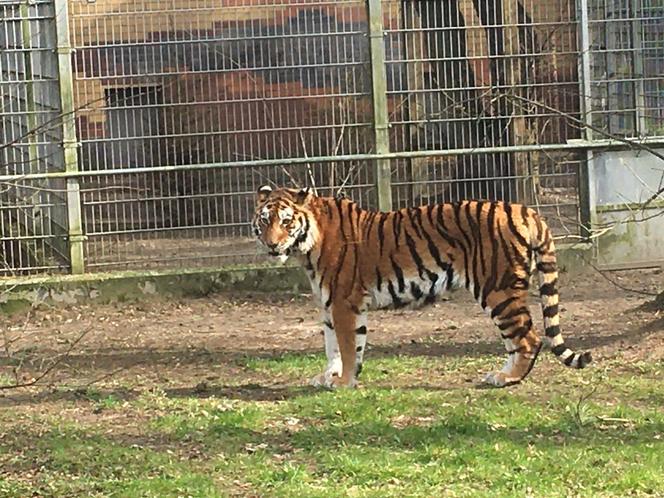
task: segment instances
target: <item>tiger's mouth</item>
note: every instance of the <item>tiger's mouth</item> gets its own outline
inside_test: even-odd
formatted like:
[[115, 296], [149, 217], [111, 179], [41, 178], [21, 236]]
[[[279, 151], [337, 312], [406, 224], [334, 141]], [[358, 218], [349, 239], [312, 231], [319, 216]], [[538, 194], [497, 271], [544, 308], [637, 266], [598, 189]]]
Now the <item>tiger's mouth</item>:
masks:
[[291, 254], [291, 250], [292, 249], [288, 248], [287, 249], [279, 251], [279, 250], [272, 249], [268, 250], [268, 254], [271, 256], [277, 257], [284, 256], [288, 256]]

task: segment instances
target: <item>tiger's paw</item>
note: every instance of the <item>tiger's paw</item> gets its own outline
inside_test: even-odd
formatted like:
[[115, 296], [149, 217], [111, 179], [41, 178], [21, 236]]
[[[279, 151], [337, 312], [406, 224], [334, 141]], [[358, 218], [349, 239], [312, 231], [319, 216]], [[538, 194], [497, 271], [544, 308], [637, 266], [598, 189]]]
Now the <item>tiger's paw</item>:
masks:
[[309, 384], [314, 387], [321, 387], [331, 389], [336, 389], [342, 387], [348, 387], [352, 388], [357, 387], [357, 382], [356, 378], [352, 378], [349, 380], [342, 380], [341, 371], [341, 366], [339, 365], [332, 364], [322, 373], [310, 379]]
[[351, 388], [356, 388], [358, 385], [357, 381], [354, 377], [348, 381], [344, 381], [340, 376], [334, 376], [331, 380], [325, 387], [330, 389]]
[[339, 379], [340, 373], [335, 369], [327, 369], [319, 375], [317, 375], [310, 379], [309, 384], [314, 387], [330, 387], [330, 386], [335, 378]]
[[491, 372], [486, 375], [483, 380], [484, 384], [495, 387], [504, 387], [512, 385], [519, 383], [521, 379], [514, 377], [509, 377], [506, 373], [502, 372]]
[[309, 385], [313, 386], [314, 387], [322, 387], [326, 386], [326, 382], [327, 380], [326, 378], [328, 374], [327, 372], [324, 372], [320, 374], [315, 376], [309, 380]]

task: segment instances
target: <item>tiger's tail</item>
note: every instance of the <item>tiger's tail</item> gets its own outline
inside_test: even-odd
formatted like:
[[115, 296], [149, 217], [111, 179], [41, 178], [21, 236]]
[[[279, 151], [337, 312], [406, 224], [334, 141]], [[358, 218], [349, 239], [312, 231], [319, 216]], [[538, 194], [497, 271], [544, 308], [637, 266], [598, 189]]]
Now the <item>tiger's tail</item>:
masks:
[[590, 352], [576, 353], [566, 346], [560, 330], [559, 321], [559, 310], [558, 271], [554, 243], [550, 230], [546, 223], [536, 213], [531, 219], [534, 225], [531, 224], [531, 248], [535, 254], [536, 268], [539, 274], [540, 292], [545, 331], [545, 343], [565, 366], [581, 369], [588, 365], [593, 360]]

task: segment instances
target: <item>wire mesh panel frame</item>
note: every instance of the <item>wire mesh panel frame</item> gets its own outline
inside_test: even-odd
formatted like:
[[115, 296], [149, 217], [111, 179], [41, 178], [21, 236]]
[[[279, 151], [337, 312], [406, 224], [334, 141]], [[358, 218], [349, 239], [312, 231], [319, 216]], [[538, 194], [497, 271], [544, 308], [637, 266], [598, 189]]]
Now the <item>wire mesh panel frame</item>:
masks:
[[65, 182], [61, 179], [44, 177], [37, 179], [26, 179], [25, 175], [63, 171], [62, 132], [59, 121], [61, 110], [58, 59], [56, 53], [57, 41], [55, 25], [56, 8], [53, 0], [37, 0], [30, 2], [3, 0], [0, 4], [0, 172], [5, 178], [0, 184], [0, 276], [48, 271], [66, 271], [70, 267], [67, 241], [68, 227]]
[[[74, 63], [74, 84], [78, 106], [86, 105], [79, 117], [82, 171], [113, 170], [113, 175], [83, 176], [82, 193], [87, 237], [86, 264], [90, 269], [105, 268], [208, 265], [262, 260], [249, 238], [248, 222], [256, 189], [264, 183], [317, 186], [322, 192], [335, 192], [344, 187], [373, 203], [373, 171], [349, 160], [298, 166], [288, 165], [289, 159], [369, 153], [373, 148], [370, 67], [364, 1], [203, 1], [145, 2], [117, 7], [110, 2], [87, 4], [72, 2], [71, 28], [77, 53]], [[284, 161], [271, 167], [257, 165], [264, 160]], [[174, 169], [157, 174], [148, 172], [152, 169]]]
[[[387, 166], [394, 206], [480, 197], [525, 201], [541, 209], [560, 236], [578, 237], [578, 182], [584, 183], [586, 145], [571, 142], [582, 135], [564, 114], [579, 117], [591, 92], [579, 91], [577, 32], [580, 28], [572, 1], [542, 3], [528, 0], [455, 1], [446, 3], [391, 0], [380, 1], [384, 46], [389, 148], [376, 155], [375, 77], [367, 5], [364, 1], [273, 0], [138, 2], [120, 4], [109, 0], [90, 3], [69, 0], [72, 41], [76, 51], [73, 60], [81, 173], [74, 174], [82, 186], [86, 260], [90, 270], [210, 265], [263, 261], [247, 234], [254, 190], [263, 183], [317, 186], [323, 194], [345, 191], [369, 208], [379, 205], [375, 160]], [[635, 3], [626, 20], [631, 26], [642, 21], [640, 47], [630, 45], [628, 53], [644, 52], [642, 82], [636, 67], [622, 83], [643, 88], [641, 103], [617, 111], [634, 112], [633, 121], [649, 134], [642, 111], [658, 107], [659, 82], [645, 73], [658, 59], [656, 30], [662, 13], [645, 1]], [[590, 25], [614, 22], [590, 15]], [[23, 177], [22, 182], [43, 179]]]

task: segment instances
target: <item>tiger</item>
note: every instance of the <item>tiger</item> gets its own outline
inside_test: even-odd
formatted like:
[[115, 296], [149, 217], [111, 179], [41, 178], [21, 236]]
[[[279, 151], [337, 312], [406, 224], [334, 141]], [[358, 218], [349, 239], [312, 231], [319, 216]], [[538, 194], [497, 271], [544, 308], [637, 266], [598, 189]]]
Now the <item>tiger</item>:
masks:
[[254, 215], [251, 223], [254, 234], [270, 255], [285, 260], [295, 255], [306, 272], [321, 313], [327, 364], [323, 372], [309, 381], [314, 386], [332, 388], [357, 386], [367, 343], [367, 310], [424, 306], [432, 303], [445, 293], [465, 287], [498, 327], [509, 357], [501, 370], [487, 373], [481, 383], [502, 388], [519, 383], [531, 372], [543, 343], [534, 326], [528, 306], [528, 298], [531, 276], [536, 269], [540, 280], [539, 292], [544, 320], [544, 342], [565, 366], [582, 369], [592, 361], [591, 352], [576, 353], [566, 346], [560, 331], [557, 259], [551, 231], [536, 211], [524, 205], [499, 201], [469, 200], [384, 211], [362, 209], [357, 203], [344, 196], [328, 197], [318, 196], [311, 189], [273, 188], [267, 185], [258, 188]]

